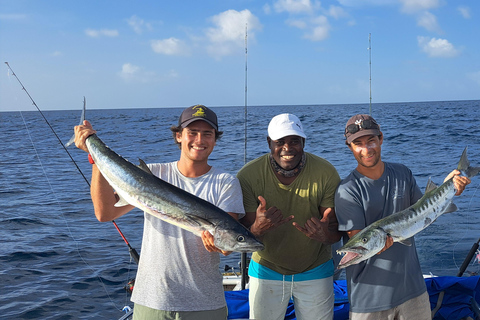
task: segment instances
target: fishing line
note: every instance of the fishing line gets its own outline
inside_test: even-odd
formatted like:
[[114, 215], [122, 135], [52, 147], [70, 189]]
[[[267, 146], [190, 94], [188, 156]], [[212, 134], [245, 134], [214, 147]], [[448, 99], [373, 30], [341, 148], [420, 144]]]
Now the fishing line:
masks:
[[[90, 188], [90, 183], [79, 167], [77, 163], [73, 158], [67, 148], [63, 143], [43, 113], [37, 105], [24, 86], [13, 70], [7, 62], [5, 63], [12, 74], [17, 80], [21, 86], [32, 102], [32, 103], [40, 113], [47, 124], [59, 142], [62, 147], [68, 155], [76, 167], [78, 171], [82, 176]], [[131, 258], [138, 264], [139, 260], [139, 256], [136, 250], [131, 246], [122, 232], [114, 220], [112, 222], [126, 244], [127, 244]]]
[[[79, 167], [78, 165], [71, 155], [43, 113], [28, 92], [23, 84], [8, 63], [9, 62], [5, 62], [9, 70], [19, 83], [33, 104], [39, 112], [59, 142], [62, 147], [68, 155], [74, 164], [78, 171], [82, 176], [90, 188], [90, 183]], [[39, 155], [32, 138], [26, 122], [21, 110], [20, 113], [27, 131], [29, 137], [45, 177], [50, 187], [51, 192], [54, 196], [57, 203], [60, 207], [60, 203], [55, 193], [42, 163]], [[139, 256], [136, 250], [131, 246], [126, 238], [114, 220], [112, 222], [126, 244], [129, 248], [130, 257], [138, 264], [139, 260]], [[94, 272], [95, 271], [84, 259], [80, 252], [79, 248], [78, 241], [74, 238], [65, 216], [62, 211], [62, 216], [64, 220], [71, 238], [73, 239], [76, 246], [77, 251], [80, 257], [85, 264], [89, 268]], [[97, 276], [101, 283], [109, 299], [114, 305], [117, 310], [123, 310], [118, 308], [113, 300], [108, 293], [106, 287], [101, 278]]]
[[[462, 276], [466, 269], [469, 266], [474, 255], [476, 255], [476, 257], [473, 263], [476, 261], [480, 262], [479, 259], [480, 252], [478, 250], [480, 239], [475, 243], [473, 245], [463, 262], [461, 267], [459, 267], [457, 263], [455, 258], [455, 254], [456, 248], [461, 241], [465, 238], [466, 233], [462, 233], [462, 238], [457, 241], [454, 246], [452, 254], [452, 258], [455, 265], [458, 270], [459, 268], [459, 274], [458, 272], [457, 276]], [[467, 209], [467, 211], [471, 209], [472, 202], [479, 188], [479, 186], [477, 186], [474, 191], [473, 195], [470, 199]]]
[[[51, 192], [58, 206], [61, 207], [60, 202], [55, 192], [46, 172], [40, 156], [32, 138], [31, 134], [25, 119], [23, 115], [22, 111], [19, 112], [21, 116], [27, 132], [29, 138], [41, 168], [44, 176], [46, 179], [49, 186]], [[95, 269], [89, 265], [82, 255], [80, 251], [78, 242], [73, 235], [71, 229], [65, 216], [61, 210], [61, 215], [64, 221], [68, 231], [68, 233], [73, 240], [75, 244], [76, 249], [79, 256], [86, 266], [91, 269], [92, 273], [95, 273]], [[114, 301], [109, 294], [105, 285], [101, 278], [97, 276], [105, 291], [109, 299], [114, 306], [118, 310], [122, 310], [117, 307]]]

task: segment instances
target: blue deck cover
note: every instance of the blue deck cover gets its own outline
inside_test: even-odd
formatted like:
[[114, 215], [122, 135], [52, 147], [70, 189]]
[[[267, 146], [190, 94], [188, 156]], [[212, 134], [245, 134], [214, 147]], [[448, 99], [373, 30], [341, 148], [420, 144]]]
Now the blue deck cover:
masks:
[[[475, 319], [477, 315], [476, 303], [480, 303], [480, 285], [478, 276], [468, 277], [446, 277], [434, 277], [425, 279], [427, 289], [429, 293], [432, 311], [436, 307], [441, 292], [444, 292], [440, 309], [435, 314], [434, 320], [456, 320], [464, 318], [468, 316]], [[238, 291], [226, 291], [225, 295], [229, 312], [228, 319], [249, 319], [248, 289]], [[346, 280], [339, 280], [334, 282], [335, 303], [334, 310], [334, 320], [348, 320], [349, 308]], [[291, 320], [296, 319], [293, 303], [294, 302], [290, 301], [286, 313], [285, 320]]]

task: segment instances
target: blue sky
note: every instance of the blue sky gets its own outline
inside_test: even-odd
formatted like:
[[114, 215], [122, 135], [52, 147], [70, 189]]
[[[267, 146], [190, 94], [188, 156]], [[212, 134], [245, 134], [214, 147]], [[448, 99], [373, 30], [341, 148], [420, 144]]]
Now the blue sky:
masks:
[[[79, 109], [85, 95], [90, 109], [152, 107], [186, 107], [198, 103], [210, 106], [243, 106], [245, 102], [245, 28], [248, 27], [248, 105], [285, 105], [369, 103], [369, 52], [372, 58], [372, 103], [480, 99], [480, 1], [428, 0], [342, 0], [332, 1], [294, 0], [208, 0], [168, 1], [84, 0], [0, 0], [0, 54], [2, 65], [0, 80], [0, 111], [35, 110], [30, 101], [3, 62], [7, 60], [41, 110]], [[370, 32], [372, 51], [368, 50]]]

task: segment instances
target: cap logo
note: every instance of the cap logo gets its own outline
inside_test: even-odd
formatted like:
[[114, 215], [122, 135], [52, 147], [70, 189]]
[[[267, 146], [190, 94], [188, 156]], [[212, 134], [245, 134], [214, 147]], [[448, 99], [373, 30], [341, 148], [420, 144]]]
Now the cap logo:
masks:
[[194, 107], [195, 110], [196, 108], [196, 112], [192, 114], [192, 117], [206, 117], [206, 115], [205, 110], [201, 107]]
[[362, 125], [363, 119], [357, 119], [355, 122], [356, 125], [361, 129], [362, 129]]

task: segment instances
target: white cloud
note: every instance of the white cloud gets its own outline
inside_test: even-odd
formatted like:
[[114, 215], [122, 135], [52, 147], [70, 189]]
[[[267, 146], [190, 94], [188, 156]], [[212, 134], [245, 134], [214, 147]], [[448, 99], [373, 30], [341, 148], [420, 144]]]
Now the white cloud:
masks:
[[290, 26], [303, 30], [304, 30], [303, 38], [308, 39], [312, 41], [320, 41], [324, 40], [329, 37], [331, 27], [326, 16], [322, 15], [314, 18], [300, 19], [289, 19], [286, 23]]
[[132, 77], [139, 72], [140, 68], [137, 66], [133, 65], [129, 63], [126, 63], [122, 65], [122, 69], [120, 73], [124, 78], [130, 78]]
[[342, 7], [331, 5], [328, 10], [328, 15], [331, 16], [336, 19], [347, 17], [349, 16]]
[[458, 56], [459, 52], [448, 40], [444, 39], [440, 39], [418, 36], [417, 38], [418, 44], [422, 51], [428, 54], [428, 56], [433, 57], [448, 58]]
[[151, 24], [147, 22], [135, 15], [134, 15], [128, 19], [127, 18], [127, 22], [132, 29], [138, 34], [142, 34], [144, 30], [145, 29], [150, 31], [153, 29]]
[[398, 4], [398, 0], [337, 0], [342, 6], [351, 7], [372, 6], [385, 6], [394, 5]]
[[417, 25], [425, 28], [426, 30], [441, 33], [442, 31], [439, 25], [438, 24], [436, 16], [431, 13], [427, 11], [424, 12], [418, 16], [417, 21]]
[[331, 28], [329, 23], [327, 17], [323, 16], [318, 17], [312, 21], [312, 27], [311, 31], [307, 33], [304, 37], [312, 41], [320, 41], [324, 40], [329, 37], [329, 32]]
[[190, 50], [187, 45], [183, 41], [173, 37], [161, 40], [151, 40], [151, 46], [154, 52], [167, 55], [185, 56], [190, 54]]
[[[296, 17], [292, 17], [286, 20], [286, 24], [299, 29], [304, 30], [303, 38], [313, 41], [322, 41], [328, 38], [331, 30], [331, 26], [327, 17], [331, 17], [336, 20], [344, 18], [351, 20], [346, 23], [349, 25], [355, 25], [355, 21], [351, 18], [347, 11], [341, 6], [331, 5], [327, 8], [322, 8], [320, 2], [315, 0], [277, 0], [274, 4], [275, 12], [287, 12]], [[318, 11], [323, 14], [318, 15]]]
[[249, 10], [238, 11], [234, 10], [228, 10], [210, 18], [211, 21], [215, 26], [206, 30], [206, 36], [209, 42], [207, 50], [212, 56], [219, 57], [231, 54], [244, 46], [245, 36], [245, 29], [247, 26], [248, 32], [248, 38], [250, 41], [255, 39], [255, 33], [257, 30], [261, 30], [262, 26], [257, 17], [252, 14]]
[[315, 2], [313, 5], [310, 0], [279, 0], [274, 3], [274, 8], [276, 12], [285, 12], [297, 14], [300, 13], [312, 13], [314, 10], [314, 8], [319, 6], [319, 2]]
[[436, 8], [442, 5], [443, 4], [443, 0], [399, 0], [402, 5], [402, 11], [410, 14], [432, 9]]
[[470, 8], [465, 6], [461, 6], [457, 8], [457, 9], [462, 16], [466, 19], [470, 19], [471, 17]]
[[300, 29], [306, 29], [307, 27], [307, 22], [304, 20], [294, 19], [290, 19], [286, 21], [287, 25]]
[[138, 66], [134, 65], [130, 63], [126, 63], [122, 65], [122, 69], [121, 70], [118, 74], [124, 81], [129, 82], [137, 82], [146, 83], [151, 82], [156, 80], [156, 76], [154, 72], [145, 71], [144, 69]]
[[272, 10], [270, 5], [269, 4], [265, 4], [263, 7], [263, 9], [264, 13], [268, 15], [271, 14]]
[[85, 32], [86, 35], [90, 37], [96, 38], [104, 36], [109, 37], [117, 37], [119, 34], [117, 30], [111, 29], [104, 29], [98, 30], [90, 29], [86, 29]]

